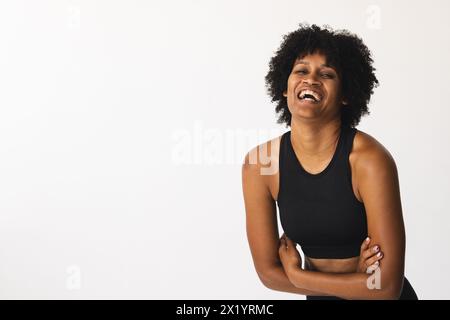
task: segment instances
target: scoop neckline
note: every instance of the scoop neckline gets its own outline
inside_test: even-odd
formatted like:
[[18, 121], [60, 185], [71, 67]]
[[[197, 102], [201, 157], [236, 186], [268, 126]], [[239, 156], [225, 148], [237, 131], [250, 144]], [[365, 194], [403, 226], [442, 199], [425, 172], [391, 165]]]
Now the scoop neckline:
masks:
[[312, 178], [318, 178], [324, 175], [328, 172], [335, 162], [343, 140], [343, 135], [345, 128], [341, 127], [339, 136], [338, 141], [331, 159], [327, 166], [321, 172], [314, 174], [311, 173], [305, 170], [303, 166], [297, 157], [297, 156], [294, 150], [291, 139], [291, 129], [289, 132], [289, 136], [288, 134], [289, 139], [288, 143], [290, 152], [291, 152], [300, 170], [304, 175], [309, 177]]

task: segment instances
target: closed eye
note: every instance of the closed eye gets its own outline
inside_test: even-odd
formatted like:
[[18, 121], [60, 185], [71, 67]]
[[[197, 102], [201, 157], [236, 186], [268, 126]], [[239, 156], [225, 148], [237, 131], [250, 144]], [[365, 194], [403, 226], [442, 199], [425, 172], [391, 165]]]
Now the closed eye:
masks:
[[326, 74], [328, 73], [320, 75], [324, 78], [330, 79], [334, 78], [334, 75], [330, 74]]

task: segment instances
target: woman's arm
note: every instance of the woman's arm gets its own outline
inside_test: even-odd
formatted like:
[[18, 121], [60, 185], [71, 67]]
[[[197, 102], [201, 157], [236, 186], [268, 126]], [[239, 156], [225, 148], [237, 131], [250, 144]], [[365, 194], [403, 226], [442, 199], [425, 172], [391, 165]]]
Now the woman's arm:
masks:
[[297, 287], [304, 289], [322, 292], [347, 299], [399, 299], [403, 284], [405, 246], [405, 233], [402, 212], [397, 168], [394, 160], [388, 151], [380, 144], [372, 141], [371, 146], [360, 152], [355, 164], [359, 191], [366, 209], [369, 236], [383, 249], [384, 256], [379, 268], [381, 289], [369, 289], [366, 280], [374, 275], [360, 273], [338, 274], [308, 271], [292, 266], [286, 266], [286, 271], [291, 282]]
[[[268, 186], [268, 182], [273, 176], [263, 173], [268, 172], [272, 174], [276, 174], [278, 170], [278, 162], [275, 156], [270, 163], [260, 156], [269, 156], [277, 152], [271, 153], [270, 147], [276, 144], [272, 141], [255, 148], [246, 155], [244, 163], [242, 167], [242, 177], [243, 191], [246, 214], [246, 230], [255, 269], [262, 283], [267, 287], [274, 290], [306, 295], [327, 295], [324, 293], [319, 293], [315, 291], [302, 288], [298, 288], [291, 283], [287, 277], [278, 255], [279, 237], [277, 219], [276, 205], [271, 194]], [[261, 170], [266, 169], [270, 166], [275, 166], [275, 170]]]

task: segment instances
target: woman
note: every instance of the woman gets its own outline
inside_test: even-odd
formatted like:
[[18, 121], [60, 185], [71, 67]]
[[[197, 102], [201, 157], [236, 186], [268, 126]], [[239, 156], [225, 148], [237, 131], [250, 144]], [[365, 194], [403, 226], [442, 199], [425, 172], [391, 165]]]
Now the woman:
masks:
[[[306, 295], [308, 299], [417, 299], [415, 292], [404, 275], [405, 235], [396, 165], [390, 153], [373, 137], [355, 128], [363, 114], [369, 114], [367, 106], [378, 81], [375, 75], [370, 52], [361, 39], [345, 30], [337, 31], [316, 26], [300, 25], [299, 29], [285, 36], [280, 48], [270, 62], [270, 69], [266, 77], [266, 83], [273, 102], [277, 102], [276, 110], [279, 114], [279, 123], [284, 123], [292, 129], [279, 137], [256, 147], [247, 154], [242, 171], [246, 218], [247, 235], [256, 271], [263, 284], [270, 289]], [[279, 239], [276, 208], [277, 204], [284, 233]], [[304, 262], [295, 245], [299, 244], [304, 254]]]

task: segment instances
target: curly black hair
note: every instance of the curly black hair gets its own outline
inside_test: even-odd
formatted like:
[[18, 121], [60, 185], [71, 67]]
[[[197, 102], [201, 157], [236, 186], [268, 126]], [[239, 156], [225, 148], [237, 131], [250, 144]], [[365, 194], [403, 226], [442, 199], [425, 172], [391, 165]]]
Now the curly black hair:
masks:
[[279, 114], [278, 123], [284, 123], [290, 127], [292, 117], [287, 104], [287, 98], [283, 96], [283, 92], [287, 90], [287, 81], [296, 59], [318, 52], [326, 56], [327, 61], [337, 72], [341, 80], [341, 93], [347, 103], [346, 107], [341, 109], [341, 122], [343, 126], [354, 127], [359, 124], [362, 115], [369, 114], [368, 105], [374, 88], [378, 85], [378, 81], [374, 73], [375, 69], [372, 65], [373, 61], [370, 51], [360, 38], [346, 30], [334, 30], [328, 26], [320, 27], [314, 24], [310, 25], [300, 23], [298, 29], [283, 36], [283, 40], [279, 48], [271, 59], [269, 65], [269, 70], [265, 78], [266, 87], [272, 102], [277, 102], [275, 111]]

